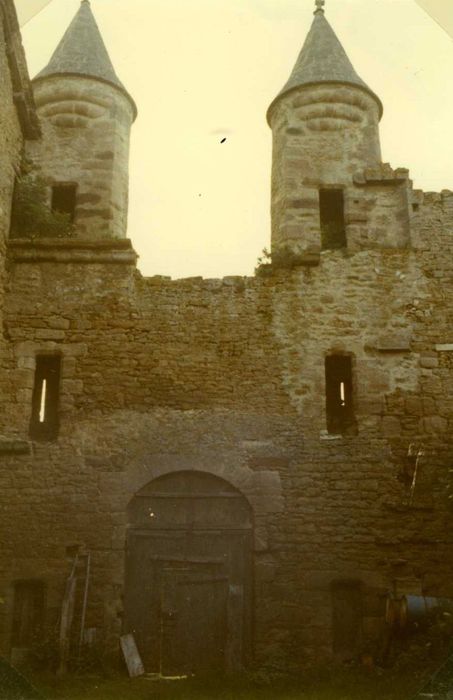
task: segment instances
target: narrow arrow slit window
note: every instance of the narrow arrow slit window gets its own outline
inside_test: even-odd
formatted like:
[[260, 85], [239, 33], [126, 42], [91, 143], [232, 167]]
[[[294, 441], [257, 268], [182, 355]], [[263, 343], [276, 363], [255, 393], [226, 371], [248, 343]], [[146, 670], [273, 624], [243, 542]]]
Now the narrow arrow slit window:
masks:
[[32, 400], [32, 412], [30, 426], [30, 436], [35, 439], [40, 440], [51, 440], [57, 437], [59, 424], [58, 415], [60, 385], [61, 363], [61, 357], [58, 355], [41, 355], [36, 358], [36, 365], [34, 385]]
[[325, 362], [326, 396], [326, 407], [327, 427], [328, 433], [341, 434], [354, 424], [353, 397], [352, 357], [345, 355], [331, 355], [326, 357]]

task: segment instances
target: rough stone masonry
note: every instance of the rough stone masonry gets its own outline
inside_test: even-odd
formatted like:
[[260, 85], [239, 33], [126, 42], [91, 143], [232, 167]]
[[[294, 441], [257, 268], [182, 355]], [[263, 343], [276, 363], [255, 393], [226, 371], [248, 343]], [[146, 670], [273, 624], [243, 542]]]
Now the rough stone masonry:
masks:
[[[414, 189], [407, 170], [381, 163], [379, 139], [380, 100], [356, 73], [318, 3], [313, 24], [289, 81], [271, 105], [267, 117], [273, 133], [272, 206], [272, 264], [262, 265], [254, 277], [169, 279], [143, 276], [136, 270], [136, 254], [126, 236], [129, 134], [137, 107], [114, 72], [88, 2], [84, 1], [44, 72], [29, 82], [12, 0], [0, 0], [1, 99], [0, 244], [1, 261], [0, 414], [0, 651], [19, 659], [44, 639], [54, 640], [68, 576], [79, 555], [72, 641], [76, 646], [81, 626], [84, 640], [116, 651], [120, 633], [134, 633], [146, 668], [171, 673], [277, 662], [289, 668], [335, 658], [354, 658], [366, 650], [377, 655], [385, 632], [385, 604], [388, 593], [453, 597], [453, 545], [447, 485], [452, 463], [453, 401], [453, 192], [427, 193]], [[48, 206], [73, 218], [74, 236], [9, 236], [14, 183], [24, 158], [47, 188]], [[91, 556], [87, 610], [83, 618], [84, 561]]]

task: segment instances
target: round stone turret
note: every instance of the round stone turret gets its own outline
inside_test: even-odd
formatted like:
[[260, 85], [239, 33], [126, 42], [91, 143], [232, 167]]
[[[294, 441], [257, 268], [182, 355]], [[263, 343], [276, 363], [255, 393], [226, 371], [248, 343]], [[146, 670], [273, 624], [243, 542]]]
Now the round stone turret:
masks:
[[[272, 208], [272, 249], [287, 247], [297, 252], [322, 246], [322, 209], [323, 197], [332, 221], [327, 227], [342, 227], [333, 221], [342, 217], [347, 206], [348, 190], [352, 185], [354, 174], [368, 167], [376, 167], [381, 161], [379, 134], [379, 123], [383, 110], [380, 100], [356, 73], [337, 37], [324, 16], [323, 3], [319, 0], [313, 23], [289, 80], [270, 106], [267, 117], [273, 133]], [[323, 247], [342, 247], [342, 239]]]
[[131, 125], [138, 113], [134, 102], [116, 75], [90, 7], [88, 0], [83, 0], [80, 8], [45, 69], [39, 73], [33, 81], [34, 95], [43, 134], [42, 142], [30, 145], [29, 155], [41, 168], [41, 173], [49, 185], [49, 201], [54, 209], [70, 213], [73, 218], [77, 237], [96, 239], [126, 237], [127, 226], [129, 141]]

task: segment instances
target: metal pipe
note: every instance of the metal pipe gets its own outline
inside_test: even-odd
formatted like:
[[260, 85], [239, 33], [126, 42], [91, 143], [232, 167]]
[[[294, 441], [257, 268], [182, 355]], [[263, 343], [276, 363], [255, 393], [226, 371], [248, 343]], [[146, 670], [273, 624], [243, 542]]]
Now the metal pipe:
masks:
[[80, 657], [81, 652], [82, 648], [85, 625], [86, 614], [88, 594], [89, 580], [90, 574], [91, 554], [89, 553], [85, 556], [87, 557], [86, 564], [86, 569], [85, 582], [83, 604], [82, 608], [81, 621], [80, 635], [79, 642], [79, 648], [78, 652]]

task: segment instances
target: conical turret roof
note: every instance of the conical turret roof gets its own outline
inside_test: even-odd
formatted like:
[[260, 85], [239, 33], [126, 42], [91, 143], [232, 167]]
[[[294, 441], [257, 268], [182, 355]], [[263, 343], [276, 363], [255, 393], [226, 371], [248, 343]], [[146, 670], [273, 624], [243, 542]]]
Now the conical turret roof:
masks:
[[53, 54], [48, 64], [34, 79], [34, 81], [57, 75], [75, 75], [93, 78], [111, 84], [123, 92], [131, 100], [135, 115], [137, 111], [135, 103], [116, 74], [90, 6], [89, 0], [82, 0], [80, 7]]
[[377, 96], [357, 74], [337, 36], [326, 18], [322, 9], [317, 9], [312, 25], [289, 79], [283, 88], [271, 104], [268, 111], [268, 121], [272, 109], [276, 102], [283, 96], [300, 87], [325, 83], [336, 83], [356, 86], [368, 92], [377, 101], [382, 117], [383, 109], [381, 101]]

